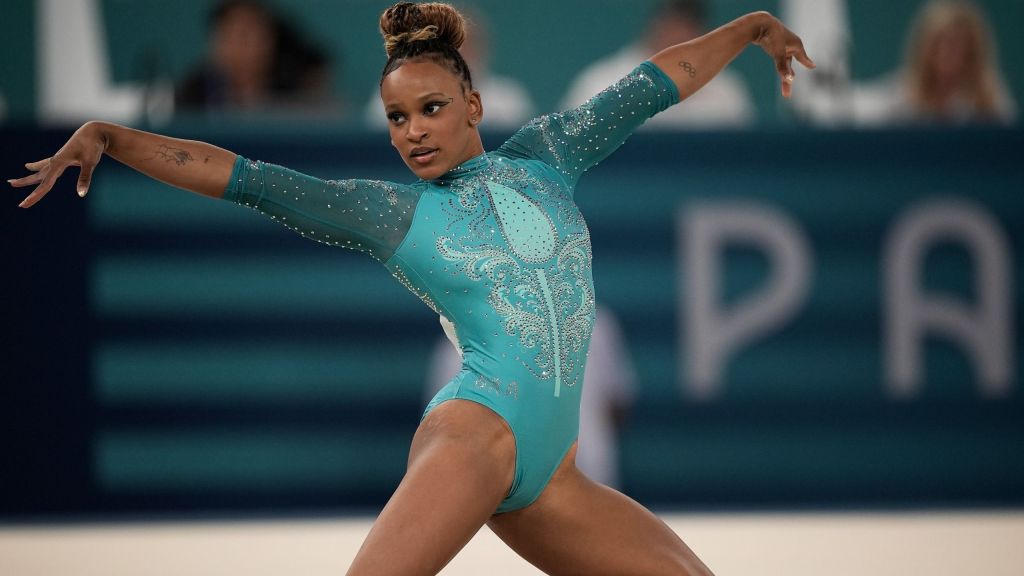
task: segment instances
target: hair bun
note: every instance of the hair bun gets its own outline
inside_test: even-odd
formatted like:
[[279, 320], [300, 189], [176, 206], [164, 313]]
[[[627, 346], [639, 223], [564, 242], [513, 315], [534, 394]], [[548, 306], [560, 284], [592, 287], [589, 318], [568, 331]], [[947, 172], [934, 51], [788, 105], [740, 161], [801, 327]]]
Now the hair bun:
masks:
[[451, 5], [440, 2], [429, 2], [423, 3], [401, 2], [385, 10], [380, 19], [380, 30], [385, 42], [385, 50], [389, 59], [400, 46], [416, 42], [433, 40], [450, 45], [457, 50], [461, 47], [465, 39], [465, 20], [461, 13]]

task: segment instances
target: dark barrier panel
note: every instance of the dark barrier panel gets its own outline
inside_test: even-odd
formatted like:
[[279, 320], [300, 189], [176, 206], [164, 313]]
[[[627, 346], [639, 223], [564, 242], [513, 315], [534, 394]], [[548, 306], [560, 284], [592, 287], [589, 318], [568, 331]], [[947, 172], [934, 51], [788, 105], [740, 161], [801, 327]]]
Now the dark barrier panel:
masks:
[[[641, 387], [621, 453], [625, 490], [647, 504], [696, 507], [1020, 506], [1024, 492], [1024, 409], [1019, 391], [1024, 211], [1021, 132], [925, 132], [774, 132], [637, 136], [582, 179], [577, 198], [592, 230], [598, 301], [619, 313], [636, 364]], [[373, 507], [381, 505], [401, 477], [408, 444], [423, 405], [423, 367], [440, 331], [435, 316], [368, 257], [308, 242], [252, 211], [156, 185], [108, 160], [101, 166], [86, 202], [73, 195], [73, 179], [32, 211], [17, 210], [17, 192], [3, 209], [8, 259], [5, 306], [3, 515]], [[252, 129], [189, 133], [244, 154], [329, 178], [365, 177], [410, 180], [381, 135], [327, 135]], [[19, 162], [50, 154], [67, 134], [2, 132], [4, 177], [20, 175]]]

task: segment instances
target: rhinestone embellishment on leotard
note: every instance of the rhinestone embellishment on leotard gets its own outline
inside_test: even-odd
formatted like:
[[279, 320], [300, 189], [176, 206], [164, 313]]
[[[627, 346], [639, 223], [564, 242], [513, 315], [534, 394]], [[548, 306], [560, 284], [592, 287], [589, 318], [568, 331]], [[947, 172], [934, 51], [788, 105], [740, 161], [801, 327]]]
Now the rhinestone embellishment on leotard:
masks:
[[[576, 386], [584, 368], [579, 353], [587, 343], [593, 325], [594, 301], [590, 280], [591, 256], [589, 236], [584, 223], [568, 196], [537, 179], [496, 164], [479, 178], [466, 178], [453, 183], [452, 188], [459, 198], [450, 204], [453, 226], [459, 221], [469, 226], [470, 234], [439, 235], [436, 242], [437, 252], [447, 260], [458, 264], [458, 271], [472, 281], [489, 281], [488, 303], [502, 320], [502, 326], [507, 335], [516, 336], [525, 349], [534, 351], [529, 361], [520, 361], [539, 380], [553, 380], [552, 391], [555, 396], [560, 395], [562, 385]], [[554, 212], [570, 232], [561, 239], [546, 208]], [[504, 242], [496, 242], [492, 232], [495, 223]], [[517, 191], [512, 186], [534, 191], [533, 196]], [[535, 187], [523, 186], [532, 179]]]

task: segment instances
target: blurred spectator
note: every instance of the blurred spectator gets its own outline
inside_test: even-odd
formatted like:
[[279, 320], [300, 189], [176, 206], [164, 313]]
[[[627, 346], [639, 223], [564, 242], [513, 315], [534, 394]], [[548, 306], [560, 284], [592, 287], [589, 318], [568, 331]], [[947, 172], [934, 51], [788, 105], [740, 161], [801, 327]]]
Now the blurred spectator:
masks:
[[330, 88], [330, 61], [323, 51], [309, 43], [287, 22], [268, 6], [256, 0], [223, 0], [212, 11], [210, 19], [209, 54], [206, 61], [190, 74], [176, 90], [175, 102], [177, 110], [234, 111], [290, 110], [298, 112], [329, 112], [336, 107]]
[[872, 84], [853, 86], [854, 119], [859, 125], [872, 126], [895, 124], [933, 124], [959, 126], [969, 124], [1012, 124], [1016, 118], [1016, 107], [1000, 72], [994, 36], [982, 11], [972, 2], [961, 0], [933, 0], [925, 5], [911, 26], [901, 69], [890, 77]]
[[[584, 377], [580, 413], [579, 445], [577, 455], [577, 466], [591, 479], [612, 487], [619, 486], [619, 472], [617, 438], [619, 430], [626, 420], [634, 398], [635, 378], [632, 361], [616, 317], [609, 309], [598, 306]], [[428, 366], [425, 392], [428, 401], [461, 370], [461, 359], [458, 351], [447, 338], [439, 338]]]
[[[530, 94], [520, 82], [512, 78], [495, 74], [490, 67], [490, 31], [483, 13], [479, 10], [460, 3], [459, 10], [467, 18], [466, 39], [459, 51], [469, 66], [475, 90], [480, 92], [484, 110], [482, 126], [486, 129], [514, 130], [520, 127], [533, 117], [534, 107]], [[363, 112], [368, 126], [375, 128], [382, 128], [386, 126], [386, 118], [378, 90], [374, 90]]]
[[[696, 38], [706, 31], [706, 3], [700, 0], [667, 0], [661, 2], [652, 14], [642, 37], [610, 56], [596, 62], [584, 69], [572, 83], [561, 105], [562, 110], [577, 106], [626, 75], [638, 64], [664, 48]], [[733, 71], [725, 69], [704, 87], [681, 104], [660, 113], [644, 124], [644, 128], [716, 128], [749, 126], [755, 119], [755, 110], [749, 93], [742, 79]]]

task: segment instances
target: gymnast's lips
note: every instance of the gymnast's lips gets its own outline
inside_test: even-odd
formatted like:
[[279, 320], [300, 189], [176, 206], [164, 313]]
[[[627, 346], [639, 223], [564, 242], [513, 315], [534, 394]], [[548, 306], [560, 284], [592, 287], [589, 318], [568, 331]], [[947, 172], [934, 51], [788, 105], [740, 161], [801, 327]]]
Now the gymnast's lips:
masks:
[[423, 147], [417, 147], [412, 149], [409, 155], [410, 159], [421, 164], [428, 164], [437, 154], [438, 150], [437, 148]]

